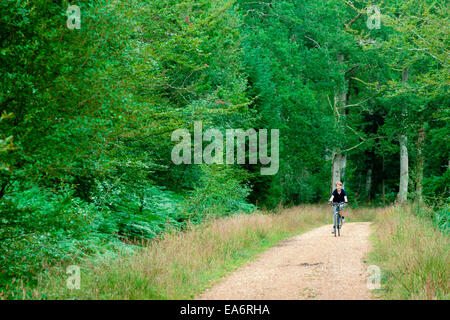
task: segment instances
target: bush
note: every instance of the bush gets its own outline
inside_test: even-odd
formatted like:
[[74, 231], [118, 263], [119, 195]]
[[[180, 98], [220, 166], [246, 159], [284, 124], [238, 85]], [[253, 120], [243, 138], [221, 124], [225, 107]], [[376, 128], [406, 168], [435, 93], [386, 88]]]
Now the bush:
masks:
[[80, 255], [95, 252], [99, 241], [105, 240], [96, 234], [94, 221], [98, 221], [103, 219], [94, 206], [72, 196], [74, 191], [67, 188], [52, 189], [40, 187], [33, 185], [20, 186], [16, 183], [13, 190], [4, 197], [0, 203], [0, 209], [2, 216], [0, 223], [0, 237], [2, 245], [0, 249], [0, 257], [1, 271], [0, 282], [10, 278], [19, 277], [30, 278], [38, 272], [44, 269], [48, 264], [69, 261]]
[[247, 203], [246, 199], [250, 192], [250, 188], [242, 183], [245, 177], [243, 174], [239, 175], [239, 171], [226, 167], [220, 166], [202, 166], [202, 174], [198, 182], [193, 191], [189, 193], [189, 197], [186, 202], [183, 213], [184, 218], [195, 223], [202, 221], [207, 216], [211, 216], [215, 217], [226, 216], [232, 213], [241, 212], [251, 212], [255, 209], [254, 205]]
[[171, 192], [164, 189], [164, 187], [157, 187], [149, 184], [142, 186], [124, 183], [115, 183], [109, 180], [105, 180], [101, 182], [97, 182], [97, 186], [92, 200], [98, 210], [104, 213], [105, 219], [99, 226], [101, 231], [107, 233], [117, 233], [120, 238], [137, 240], [140, 239], [152, 239], [167, 229], [173, 227], [177, 228], [181, 226], [182, 219], [180, 215], [180, 202], [182, 198]]
[[450, 230], [450, 206], [448, 203], [439, 209], [435, 212], [434, 221], [439, 228], [444, 234], [448, 234]]

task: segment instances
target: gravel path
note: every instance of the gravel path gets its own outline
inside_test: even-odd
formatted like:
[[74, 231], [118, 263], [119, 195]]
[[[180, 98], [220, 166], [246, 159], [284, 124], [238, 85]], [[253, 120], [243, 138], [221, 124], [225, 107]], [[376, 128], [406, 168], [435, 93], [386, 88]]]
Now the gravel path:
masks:
[[320, 227], [303, 234], [282, 241], [261, 254], [253, 261], [249, 262], [235, 272], [228, 276], [215, 286], [200, 295], [197, 299], [226, 300], [232, 299], [241, 300], [261, 300], [284, 299], [288, 300], [309, 299], [373, 299], [366, 285], [366, 266], [363, 262], [363, 258], [371, 248], [368, 237], [370, 233], [370, 223], [344, 223], [341, 237], [336, 238], [331, 233], [331, 225]]

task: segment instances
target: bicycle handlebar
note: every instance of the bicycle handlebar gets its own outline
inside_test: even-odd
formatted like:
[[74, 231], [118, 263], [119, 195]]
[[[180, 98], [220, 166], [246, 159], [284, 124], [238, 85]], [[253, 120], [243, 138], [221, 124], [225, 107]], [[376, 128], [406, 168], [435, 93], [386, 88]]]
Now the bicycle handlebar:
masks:
[[337, 203], [337, 205], [348, 204], [348, 202], [336, 202], [328, 201], [328, 203], [332, 205], [336, 205]]

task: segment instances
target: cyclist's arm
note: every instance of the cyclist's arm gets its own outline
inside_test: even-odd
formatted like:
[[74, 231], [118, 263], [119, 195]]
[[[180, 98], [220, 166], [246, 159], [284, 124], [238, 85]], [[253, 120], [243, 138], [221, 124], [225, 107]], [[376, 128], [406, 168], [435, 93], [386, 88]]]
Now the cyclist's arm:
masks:
[[334, 200], [335, 192], [336, 191], [335, 189], [332, 193], [332, 194], [329, 200], [328, 201], [328, 202], [332, 202], [333, 198]]
[[344, 196], [345, 202], [346, 204], [348, 201], [347, 196]]

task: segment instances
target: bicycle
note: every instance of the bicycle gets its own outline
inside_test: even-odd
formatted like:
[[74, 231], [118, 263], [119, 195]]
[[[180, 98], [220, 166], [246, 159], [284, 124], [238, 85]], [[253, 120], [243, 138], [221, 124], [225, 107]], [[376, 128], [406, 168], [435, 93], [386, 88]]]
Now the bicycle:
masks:
[[[338, 202], [334, 202], [333, 201], [332, 206], [337, 208], [335, 210], [333, 207], [333, 226], [335, 238], [337, 236], [340, 236], [340, 231], [342, 227], [342, 217], [340, 213], [344, 208], [345, 204], [345, 202], [341, 202], [337, 203]], [[336, 234], [336, 229], [337, 231], [337, 235]]]

